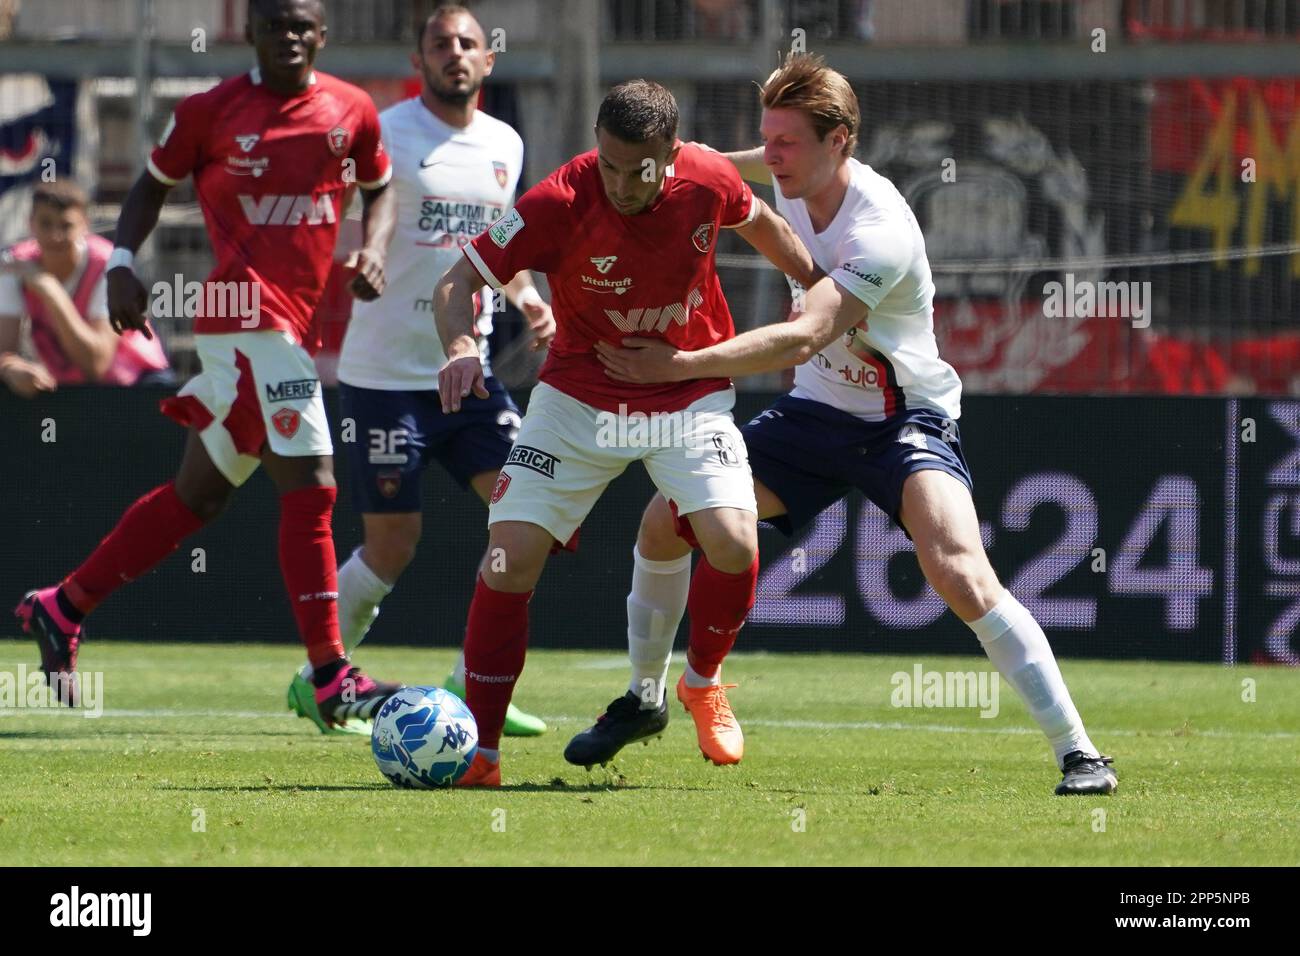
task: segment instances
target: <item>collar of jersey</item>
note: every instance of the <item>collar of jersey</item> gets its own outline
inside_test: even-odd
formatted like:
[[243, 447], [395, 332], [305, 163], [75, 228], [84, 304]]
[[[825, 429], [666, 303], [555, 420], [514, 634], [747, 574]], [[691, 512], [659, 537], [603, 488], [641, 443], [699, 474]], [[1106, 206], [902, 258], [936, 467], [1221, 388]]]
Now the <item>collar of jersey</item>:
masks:
[[[253, 85], [258, 86], [262, 86], [262, 78], [260, 70], [260, 66], [254, 66], [251, 70], [249, 74], [250, 79]], [[317, 84], [317, 78], [314, 70], [309, 74], [308, 81], [309, 86], [313, 86]]]

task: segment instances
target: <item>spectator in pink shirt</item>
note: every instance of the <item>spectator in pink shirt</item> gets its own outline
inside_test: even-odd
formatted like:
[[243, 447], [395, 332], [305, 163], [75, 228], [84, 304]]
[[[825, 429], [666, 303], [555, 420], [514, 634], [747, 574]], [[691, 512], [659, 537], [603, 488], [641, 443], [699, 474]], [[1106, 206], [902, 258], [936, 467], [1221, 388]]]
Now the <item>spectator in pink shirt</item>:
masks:
[[[0, 380], [13, 392], [27, 399], [65, 384], [90, 383], [123, 385], [171, 383], [169, 363], [156, 337], [132, 330], [119, 337], [109, 326], [106, 296], [105, 268], [113, 243], [89, 232], [86, 194], [73, 183], [56, 182], [39, 184], [34, 191], [30, 224], [32, 235], [0, 255]], [[34, 360], [25, 359], [18, 351], [23, 316], [30, 318]]]

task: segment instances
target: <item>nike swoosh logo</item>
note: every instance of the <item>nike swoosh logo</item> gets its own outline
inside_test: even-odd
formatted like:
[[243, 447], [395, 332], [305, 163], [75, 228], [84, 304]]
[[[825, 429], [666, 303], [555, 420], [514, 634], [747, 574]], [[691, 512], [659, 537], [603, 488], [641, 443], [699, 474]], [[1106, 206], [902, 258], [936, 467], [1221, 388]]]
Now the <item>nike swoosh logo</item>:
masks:
[[440, 161], [428, 162], [422, 160], [420, 164], [420, 168], [430, 168], [434, 166], [441, 165], [446, 165]]

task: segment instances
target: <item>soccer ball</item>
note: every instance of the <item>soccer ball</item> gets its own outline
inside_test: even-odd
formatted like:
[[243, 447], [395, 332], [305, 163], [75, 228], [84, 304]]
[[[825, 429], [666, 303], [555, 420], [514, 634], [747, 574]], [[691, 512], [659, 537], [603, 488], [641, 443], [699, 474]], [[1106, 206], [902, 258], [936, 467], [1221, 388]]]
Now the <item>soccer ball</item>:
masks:
[[397, 786], [423, 789], [450, 786], [466, 772], [477, 751], [478, 737], [475, 720], [464, 702], [444, 689], [428, 686], [405, 687], [386, 701], [373, 721], [372, 752], [380, 772]]

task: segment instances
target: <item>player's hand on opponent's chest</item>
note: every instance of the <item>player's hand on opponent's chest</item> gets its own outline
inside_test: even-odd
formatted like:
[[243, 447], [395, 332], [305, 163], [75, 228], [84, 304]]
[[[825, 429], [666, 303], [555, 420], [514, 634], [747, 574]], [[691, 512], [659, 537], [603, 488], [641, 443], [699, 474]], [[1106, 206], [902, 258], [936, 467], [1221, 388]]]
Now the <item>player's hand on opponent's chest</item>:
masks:
[[386, 286], [385, 262], [383, 253], [365, 248], [351, 252], [343, 263], [344, 269], [355, 270], [356, 274], [349, 284], [349, 289], [356, 298], [362, 301], [373, 301], [382, 294]]
[[608, 376], [618, 381], [642, 384], [680, 381], [686, 378], [680, 363], [681, 351], [662, 339], [639, 337], [623, 338], [621, 347], [602, 341], [597, 341], [595, 351]]
[[556, 334], [555, 322], [550, 305], [544, 302], [527, 302], [522, 305], [521, 309], [529, 325], [533, 339], [529, 347], [531, 351], [537, 351], [548, 347]]
[[148, 326], [146, 313], [149, 303], [148, 291], [132, 269], [123, 265], [108, 271], [106, 276], [107, 290], [107, 302], [110, 326], [119, 335], [131, 329], [143, 332], [146, 338], [152, 339], [152, 333]]

